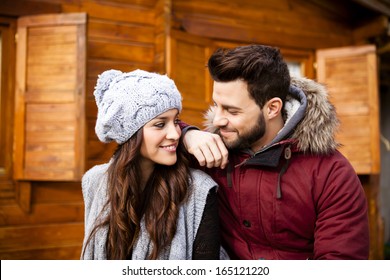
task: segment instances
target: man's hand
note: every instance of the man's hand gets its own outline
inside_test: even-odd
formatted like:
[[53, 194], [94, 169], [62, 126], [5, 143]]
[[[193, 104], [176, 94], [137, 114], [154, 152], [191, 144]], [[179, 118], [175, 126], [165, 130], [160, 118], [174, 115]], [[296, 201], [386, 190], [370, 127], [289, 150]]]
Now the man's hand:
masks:
[[185, 134], [183, 140], [185, 147], [189, 153], [195, 156], [201, 166], [206, 166], [209, 168], [216, 167], [225, 168], [228, 162], [228, 151], [219, 135], [208, 132], [197, 130], [188, 130]]

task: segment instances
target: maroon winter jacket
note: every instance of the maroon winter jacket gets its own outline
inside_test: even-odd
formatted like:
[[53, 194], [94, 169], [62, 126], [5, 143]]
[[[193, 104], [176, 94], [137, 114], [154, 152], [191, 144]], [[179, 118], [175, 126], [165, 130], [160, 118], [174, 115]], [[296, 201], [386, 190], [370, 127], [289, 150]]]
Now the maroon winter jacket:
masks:
[[[205, 169], [218, 184], [219, 208], [223, 245], [232, 259], [367, 259], [369, 252], [369, 239], [367, 203], [364, 191], [357, 175], [350, 163], [337, 149], [338, 143], [333, 139], [338, 122], [334, 108], [328, 101], [325, 88], [311, 80], [302, 78], [292, 80], [293, 85], [286, 105], [287, 119], [285, 126], [271, 144], [255, 154], [249, 151], [229, 151], [229, 166], [223, 170], [218, 168]], [[208, 120], [212, 120], [211, 113]]]
[[[342, 154], [337, 151], [328, 156], [305, 155], [294, 148], [289, 163], [285, 158], [286, 150], [291, 149], [287, 142], [276, 146], [263, 154], [250, 158], [249, 154], [235, 152], [230, 154], [228, 168], [208, 170], [219, 186], [219, 206], [223, 245], [232, 259], [367, 259], [369, 248], [367, 205], [363, 189], [352, 167]], [[284, 175], [282, 169], [288, 165]]]

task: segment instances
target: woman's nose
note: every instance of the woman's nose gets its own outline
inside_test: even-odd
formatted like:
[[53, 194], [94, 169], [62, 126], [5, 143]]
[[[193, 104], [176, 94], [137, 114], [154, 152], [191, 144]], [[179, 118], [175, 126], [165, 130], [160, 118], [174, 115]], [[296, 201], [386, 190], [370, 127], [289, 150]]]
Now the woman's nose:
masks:
[[166, 138], [169, 139], [178, 140], [180, 138], [181, 134], [181, 130], [179, 126], [173, 123], [168, 125], [167, 134]]

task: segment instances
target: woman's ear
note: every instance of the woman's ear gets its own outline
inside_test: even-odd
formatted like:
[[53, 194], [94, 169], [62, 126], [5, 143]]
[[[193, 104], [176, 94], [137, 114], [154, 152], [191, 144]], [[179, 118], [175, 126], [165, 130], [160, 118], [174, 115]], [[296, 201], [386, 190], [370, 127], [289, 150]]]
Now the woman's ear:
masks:
[[283, 103], [281, 99], [277, 97], [274, 97], [267, 102], [265, 106], [266, 110], [265, 111], [268, 118], [268, 119], [272, 119], [281, 115], [282, 110], [283, 106]]

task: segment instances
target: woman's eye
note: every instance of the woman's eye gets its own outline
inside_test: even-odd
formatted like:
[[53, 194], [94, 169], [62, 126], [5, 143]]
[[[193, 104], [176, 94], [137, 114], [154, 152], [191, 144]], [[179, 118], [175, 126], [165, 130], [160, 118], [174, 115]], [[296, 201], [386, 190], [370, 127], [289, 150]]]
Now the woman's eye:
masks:
[[154, 124], [154, 126], [155, 126], [159, 128], [163, 128], [165, 124], [166, 123], [161, 122], [159, 123]]
[[174, 122], [176, 126], [178, 124], [182, 121], [180, 119], [175, 119], [175, 121]]

